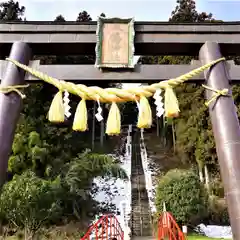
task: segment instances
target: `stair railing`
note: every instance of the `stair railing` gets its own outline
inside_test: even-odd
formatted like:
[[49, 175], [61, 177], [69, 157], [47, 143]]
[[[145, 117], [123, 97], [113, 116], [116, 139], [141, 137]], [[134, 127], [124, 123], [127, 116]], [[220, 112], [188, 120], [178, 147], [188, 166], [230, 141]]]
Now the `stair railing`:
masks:
[[107, 215], [104, 215], [100, 218], [92, 225], [91, 225], [86, 233], [81, 239], [82, 240], [124, 240], [124, 233], [118, 220], [115, 215], [111, 214]]
[[171, 214], [168, 212], [163, 212], [163, 214], [159, 217], [158, 221], [157, 234], [157, 240], [169, 239], [170, 240], [186, 240], [184, 233], [182, 231]]

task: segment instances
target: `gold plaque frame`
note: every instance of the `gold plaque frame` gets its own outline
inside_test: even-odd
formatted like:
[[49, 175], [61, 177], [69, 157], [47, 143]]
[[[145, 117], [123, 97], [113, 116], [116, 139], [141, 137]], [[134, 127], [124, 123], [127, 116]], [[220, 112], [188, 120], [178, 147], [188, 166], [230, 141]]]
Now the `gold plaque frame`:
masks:
[[97, 36], [97, 41], [95, 50], [96, 54], [96, 59], [95, 66], [99, 68], [134, 68], [133, 58], [135, 49], [134, 48], [134, 39], [135, 35], [134, 26], [134, 19], [132, 18], [127, 19], [113, 18], [108, 18], [98, 17], [96, 34]]

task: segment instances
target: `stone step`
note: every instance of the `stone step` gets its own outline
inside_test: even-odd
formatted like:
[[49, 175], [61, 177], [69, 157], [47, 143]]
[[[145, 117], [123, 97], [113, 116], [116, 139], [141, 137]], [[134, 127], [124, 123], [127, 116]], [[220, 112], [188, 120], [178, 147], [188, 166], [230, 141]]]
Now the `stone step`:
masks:
[[140, 138], [139, 133], [133, 133], [132, 148], [132, 161], [131, 168], [132, 166], [131, 174], [132, 196], [132, 210], [130, 222], [131, 226], [132, 234], [134, 236], [149, 236], [152, 234], [151, 225], [151, 220], [149, 208], [148, 195], [147, 196], [145, 177], [142, 164], [140, 150]]
[[155, 239], [151, 236], [145, 236], [143, 237], [139, 236], [135, 236], [137, 237], [133, 237], [132, 240], [153, 240]]

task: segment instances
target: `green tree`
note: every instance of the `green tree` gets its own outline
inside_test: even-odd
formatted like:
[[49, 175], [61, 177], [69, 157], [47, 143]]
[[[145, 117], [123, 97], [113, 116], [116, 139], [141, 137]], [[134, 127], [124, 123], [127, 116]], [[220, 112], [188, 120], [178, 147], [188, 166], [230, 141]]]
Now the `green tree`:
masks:
[[[127, 179], [127, 174], [113, 158], [109, 156], [97, 154], [86, 151], [66, 163], [61, 163], [62, 169], [57, 177], [47, 180], [38, 176], [32, 171], [28, 169], [20, 175], [15, 175], [11, 181], [5, 184], [0, 196], [0, 213], [1, 219], [7, 221], [10, 225], [14, 225], [23, 228], [32, 233], [36, 232], [41, 226], [51, 223], [60, 223], [67, 218], [78, 220], [82, 219], [87, 211], [92, 211], [91, 201], [93, 202], [91, 197], [93, 181], [94, 177], [102, 177], [109, 176], [115, 178]], [[37, 137], [32, 142], [33, 146], [38, 141]]]
[[[116, 178], [124, 179], [126, 180], [128, 178], [125, 171], [113, 160], [113, 158], [106, 155], [101, 155], [88, 152], [90, 151], [85, 151], [77, 156], [71, 163], [66, 165], [68, 166], [65, 179], [70, 189], [76, 193], [80, 190], [80, 195], [83, 196], [83, 191], [89, 191], [90, 187], [92, 184], [92, 180], [96, 177], [101, 177], [108, 176]], [[78, 177], [81, 176], [81, 178]]]
[[49, 145], [45, 142], [47, 141], [42, 141], [39, 134], [35, 131], [31, 131], [29, 134], [25, 134], [25, 138], [21, 133], [16, 133], [13, 144], [12, 151], [13, 151], [8, 163], [8, 167], [9, 171], [13, 174], [20, 174], [27, 169], [31, 169], [35, 172], [39, 174], [40, 176], [44, 176], [46, 166], [49, 152]]
[[196, 9], [196, 2], [193, 0], [177, 0], [177, 6], [176, 6], [174, 11], [172, 11], [171, 16], [169, 20], [171, 22], [201, 22], [213, 20], [212, 17], [212, 13], [208, 14], [204, 12], [199, 13]]
[[14, 20], [15, 21], [22, 21], [22, 17], [23, 17], [25, 12], [25, 8], [24, 6], [20, 6], [18, 0], [16, 3], [14, 0], [10, 0], [7, 2], [2, 2], [0, 5], [0, 20], [10, 21]]
[[101, 13], [100, 16], [102, 17], [106, 17], [105, 13]]
[[92, 19], [90, 15], [89, 15], [87, 11], [83, 11], [79, 13], [77, 18], [76, 21], [79, 22], [87, 22], [92, 21]]
[[65, 22], [66, 21], [64, 17], [60, 14], [60, 15], [57, 16], [54, 21], [57, 22]]
[[36, 231], [45, 224], [61, 219], [62, 214], [63, 214], [59, 199], [60, 194], [64, 194], [61, 191], [60, 179], [58, 177], [53, 181], [47, 181], [37, 177], [37, 176], [29, 170], [21, 175], [15, 175], [13, 179], [9, 182], [5, 184], [2, 190], [0, 197], [1, 202], [0, 205], [0, 214], [2, 219], [9, 223], [9, 226], [21, 228], [25, 228], [25, 230], [29, 235], [33, 236]]
[[197, 176], [191, 171], [173, 169], [166, 173], [160, 180], [157, 186], [156, 199], [156, 204], [158, 212], [162, 212], [163, 208], [163, 203], [165, 203], [167, 211], [171, 212], [176, 219], [178, 224], [183, 225], [194, 225], [201, 223], [206, 216], [207, 218], [208, 202], [208, 196], [206, 191], [204, 187], [200, 182]]

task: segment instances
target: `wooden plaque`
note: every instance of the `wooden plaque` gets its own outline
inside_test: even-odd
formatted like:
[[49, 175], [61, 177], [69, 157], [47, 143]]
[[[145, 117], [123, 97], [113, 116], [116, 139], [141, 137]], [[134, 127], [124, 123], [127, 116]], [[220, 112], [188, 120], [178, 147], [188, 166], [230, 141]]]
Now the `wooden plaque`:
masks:
[[134, 20], [132, 19], [107, 18], [99, 17], [98, 19], [97, 30], [96, 35], [97, 33], [96, 56], [96, 61], [95, 66], [99, 68], [134, 68], [133, 60], [134, 52]]

